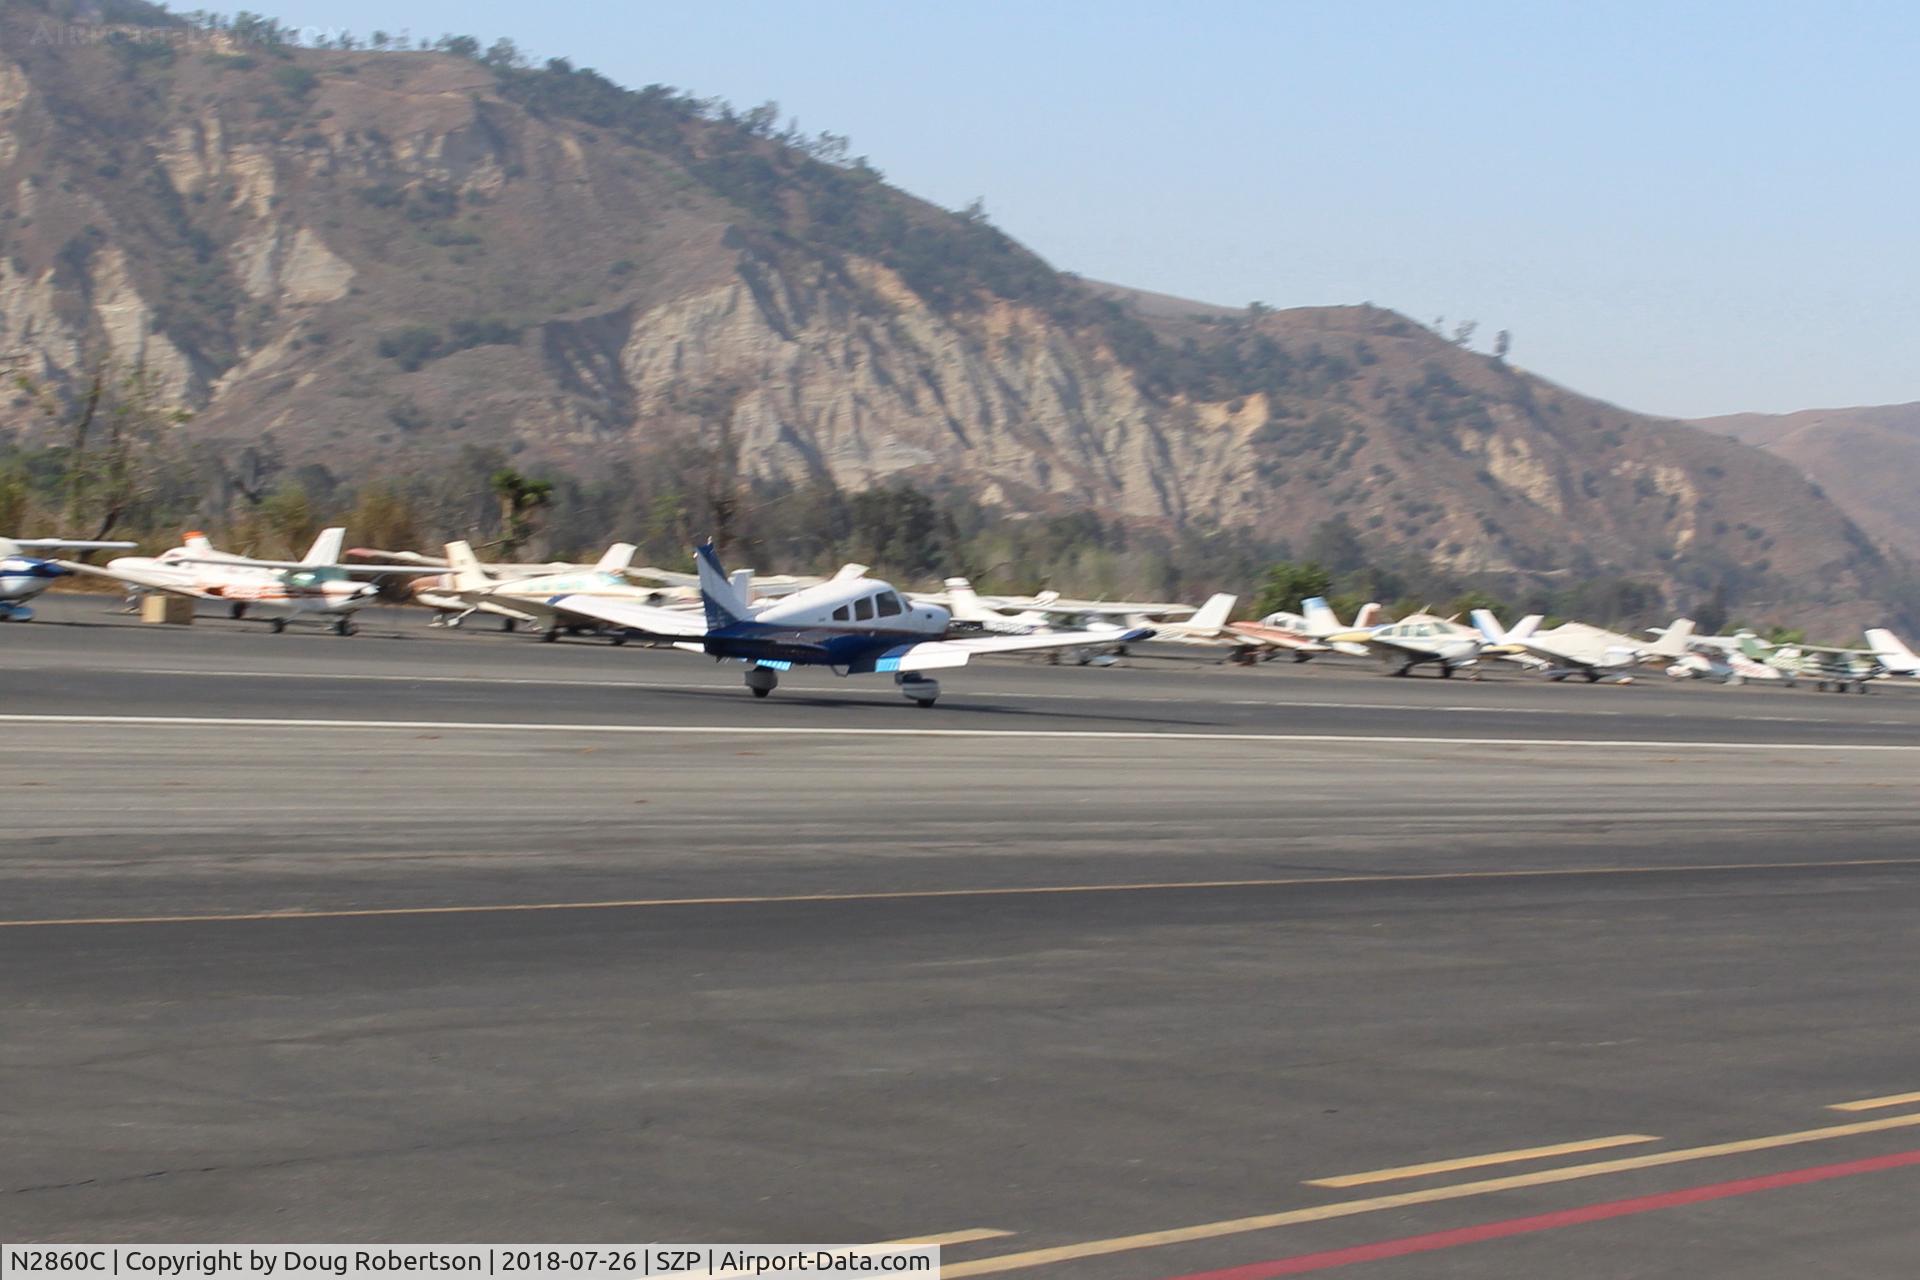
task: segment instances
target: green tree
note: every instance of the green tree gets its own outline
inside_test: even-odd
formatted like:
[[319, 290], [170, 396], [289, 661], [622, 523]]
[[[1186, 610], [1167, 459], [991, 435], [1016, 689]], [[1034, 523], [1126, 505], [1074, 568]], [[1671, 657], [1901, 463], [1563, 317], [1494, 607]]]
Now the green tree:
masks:
[[310, 545], [321, 524], [306, 488], [296, 484], [279, 487], [261, 503], [258, 510], [259, 518], [283, 551], [290, 557], [299, 555]]
[[536, 526], [536, 513], [551, 502], [554, 487], [552, 482], [531, 478], [512, 468], [501, 468], [491, 475], [488, 487], [499, 503], [502, 536], [496, 541], [503, 554], [511, 556], [532, 539]]
[[409, 549], [421, 543], [419, 518], [412, 500], [391, 485], [380, 484], [363, 489], [346, 519], [347, 527], [360, 544], [389, 550]]
[[1299, 613], [1304, 599], [1316, 596], [1325, 596], [1331, 588], [1331, 575], [1317, 562], [1298, 563], [1283, 561], [1268, 567], [1252, 605], [1253, 617], [1263, 617], [1278, 611]]

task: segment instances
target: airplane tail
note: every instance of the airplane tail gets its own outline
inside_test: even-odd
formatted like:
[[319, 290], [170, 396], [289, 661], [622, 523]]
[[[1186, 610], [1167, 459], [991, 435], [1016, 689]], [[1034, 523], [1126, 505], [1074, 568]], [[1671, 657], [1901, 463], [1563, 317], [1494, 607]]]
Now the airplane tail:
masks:
[[183, 545], [188, 549], [198, 553], [208, 553], [214, 550], [208, 537], [201, 531], [188, 531], [183, 537]]
[[[1302, 601], [1302, 615], [1307, 622], [1310, 631], [1316, 633], [1329, 633], [1345, 630], [1335, 613], [1325, 598], [1315, 596]], [[1356, 626], [1360, 625], [1356, 619]]]
[[710, 540], [695, 548], [699, 583], [708, 630], [716, 630], [740, 622], [751, 614], [748, 605], [718, 560], [713, 544]]
[[1765, 662], [1770, 655], [1773, 646], [1763, 641], [1754, 633], [1742, 631], [1737, 636], [1740, 652], [1753, 660]]
[[596, 564], [595, 568], [600, 572], [614, 574], [622, 573], [630, 568], [638, 549], [634, 544], [618, 542], [611, 545]]
[[748, 568], [734, 570], [729, 576], [729, 580], [740, 600], [750, 603], [752, 598], [752, 588], [753, 570]]
[[1696, 625], [1692, 619], [1678, 618], [1664, 630], [1656, 641], [1645, 650], [1650, 656], [1677, 658], [1688, 651]]
[[1365, 629], [1376, 625], [1383, 608], [1379, 602], [1367, 602], [1360, 607], [1355, 616], [1353, 629]]
[[980, 601], [969, 580], [963, 577], [946, 578], [944, 584], [947, 589], [951, 617], [956, 621], [969, 622], [985, 621], [990, 615]]
[[493, 585], [469, 543], [465, 541], [448, 542], [444, 547], [450, 568], [454, 589], [460, 591], [486, 591]]
[[853, 562], [849, 562], [841, 566], [830, 579], [835, 582], [852, 580], [864, 577], [869, 571], [869, 566]]
[[1524, 617], [1506, 632], [1506, 643], [1520, 643], [1531, 638], [1544, 620], [1544, 614], [1532, 614]]
[[1496, 645], [1508, 643], [1508, 632], [1499, 623], [1491, 611], [1484, 608], [1474, 608], [1469, 615], [1475, 628], [1488, 643]]
[[331, 565], [339, 562], [343, 552], [345, 529], [341, 527], [323, 529], [301, 562], [306, 565]]
[[1889, 630], [1874, 628], [1865, 631], [1865, 638], [1876, 659], [1890, 671], [1920, 675], [1920, 655], [1916, 655], [1910, 648]]
[[1188, 621], [1187, 625], [1197, 631], [1218, 630], [1226, 624], [1238, 598], [1232, 594], [1220, 593], [1212, 596], [1205, 603]]

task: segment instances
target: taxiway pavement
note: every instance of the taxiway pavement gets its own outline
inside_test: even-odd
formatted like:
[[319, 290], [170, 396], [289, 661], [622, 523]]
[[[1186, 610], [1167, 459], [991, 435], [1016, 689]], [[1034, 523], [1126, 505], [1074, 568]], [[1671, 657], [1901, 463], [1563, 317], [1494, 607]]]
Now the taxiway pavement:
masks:
[[800, 676], [757, 704], [729, 666], [602, 644], [427, 631], [415, 615], [383, 614], [352, 640], [211, 620], [181, 631], [126, 626], [101, 602], [57, 601], [49, 622], [0, 629], [0, 903], [0, 1239], [883, 1239], [956, 1233], [949, 1273], [1155, 1278], [1297, 1257], [1360, 1277], [1879, 1274], [1920, 1252], [1908, 1205], [1919, 1186], [1920, 1102], [1828, 1109], [1920, 1090], [1920, 980], [1914, 976], [1920, 701], [1899, 687], [1862, 697], [1762, 688], [1545, 685], [1517, 673], [1443, 682], [1307, 663], [1244, 669], [1154, 658], [1111, 671], [986, 664], [950, 674], [941, 704], [922, 712], [882, 685]]

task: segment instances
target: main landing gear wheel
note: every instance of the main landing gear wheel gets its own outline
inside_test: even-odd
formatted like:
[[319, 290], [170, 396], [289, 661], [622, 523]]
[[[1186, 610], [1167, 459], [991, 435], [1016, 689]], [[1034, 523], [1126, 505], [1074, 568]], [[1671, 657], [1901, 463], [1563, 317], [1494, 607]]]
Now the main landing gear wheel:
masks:
[[516, 619], [510, 618], [503, 618], [502, 623], [501, 630], [505, 632], [511, 633], [516, 631], [517, 627]]
[[923, 708], [933, 707], [941, 688], [936, 680], [921, 675], [903, 674], [896, 677], [901, 695]]
[[1443, 663], [1441, 666], [1441, 674], [1442, 678], [1452, 678], [1455, 669], [1452, 665]]
[[545, 629], [541, 634], [541, 641], [549, 643], [556, 642], [559, 637], [560, 629], [556, 626]]
[[769, 696], [778, 685], [778, 677], [776, 672], [769, 668], [756, 666], [748, 669], [745, 675], [745, 683], [755, 698], [763, 699]]
[[288, 621], [284, 618], [275, 618], [270, 621], [270, 629], [275, 634], [282, 634], [286, 629]]
[[335, 621], [332, 625], [332, 629], [337, 636], [346, 637], [356, 634], [358, 626], [347, 618], [342, 618]]
[[232, 619], [239, 620], [245, 617], [248, 605], [244, 602], [235, 602], [230, 605], [230, 616]]

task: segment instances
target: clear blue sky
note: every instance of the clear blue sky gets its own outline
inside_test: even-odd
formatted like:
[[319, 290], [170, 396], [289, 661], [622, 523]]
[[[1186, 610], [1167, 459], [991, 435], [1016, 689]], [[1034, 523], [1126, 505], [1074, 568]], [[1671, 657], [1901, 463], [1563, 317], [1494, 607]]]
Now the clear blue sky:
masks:
[[753, 0], [599, 4], [494, 0], [293, 0], [256, 4], [294, 25], [511, 37], [534, 57], [566, 56], [630, 86], [659, 81], [747, 106], [774, 99], [807, 129], [843, 133], [899, 186], [952, 208], [982, 196], [995, 223], [1065, 270], [1204, 300], [1281, 306], [1372, 301], [1423, 319], [1478, 320], [1477, 347], [1510, 328], [1515, 363], [1638, 410], [1678, 415], [1920, 400], [1920, 4], [1702, 0], [1692, 3], [1297, 0], [1136, 3], [1132, 0]]

